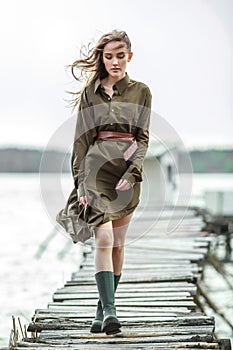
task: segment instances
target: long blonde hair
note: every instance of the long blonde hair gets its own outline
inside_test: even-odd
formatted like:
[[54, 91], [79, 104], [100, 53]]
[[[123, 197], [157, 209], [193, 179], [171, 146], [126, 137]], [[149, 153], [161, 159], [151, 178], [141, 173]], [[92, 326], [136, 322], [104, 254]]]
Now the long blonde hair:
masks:
[[[99, 78], [101, 79], [105, 78], [108, 74], [105, 68], [102, 58], [103, 51], [106, 44], [113, 41], [121, 41], [125, 43], [127, 48], [128, 52], [131, 52], [131, 43], [125, 31], [112, 30], [113, 31], [103, 35], [101, 37], [93, 48], [90, 48], [90, 44], [81, 48], [80, 53], [81, 58], [77, 60], [69, 66], [72, 74], [75, 79], [80, 82], [85, 81], [83, 88], [79, 91], [73, 92], [74, 98], [71, 102], [72, 106], [75, 108], [79, 102], [81, 94], [85, 87], [95, 81]], [[76, 71], [79, 71], [79, 75], [76, 75]]]

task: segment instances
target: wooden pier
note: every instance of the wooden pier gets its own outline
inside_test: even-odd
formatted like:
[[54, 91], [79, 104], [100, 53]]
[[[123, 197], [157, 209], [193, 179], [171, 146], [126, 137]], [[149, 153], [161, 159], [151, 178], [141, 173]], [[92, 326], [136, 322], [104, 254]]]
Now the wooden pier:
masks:
[[[231, 350], [229, 339], [215, 339], [215, 317], [208, 317], [201, 312], [198, 306], [197, 286], [202, 277], [206, 259], [211, 245], [211, 238], [208, 233], [202, 231], [204, 226], [202, 217], [195, 209], [189, 208], [185, 213], [184, 208], [171, 208], [167, 207], [161, 211], [158, 207], [145, 210], [138, 208], [134, 219], [129, 228], [125, 250], [125, 262], [121, 280], [116, 293], [116, 304], [118, 317], [122, 324], [122, 332], [116, 335], [108, 336], [104, 333], [98, 334], [90, 334], [90, 328], [91, 322], [94, 317], [98, 295], [94, 277], [94, 269], [93, 248], [90, 244], [84, 247], [83, 261], [78, 271], [74, 272], [70, 281], [53, 293], [53, 301], [49, 303], [46, 309], [36, 309], [31, 322], [24, 337], [20, 341], [12, 332], [11, 339], [12, 348], [23, 350], [39, 349], [44, 350], [55, 349], [64, 350], [68, 348], [73, 350], [118, 349], [158, 349], [162, 350], [175, 349], [220, 349]], [[177, 227], [169, 233], [172, 228]]]

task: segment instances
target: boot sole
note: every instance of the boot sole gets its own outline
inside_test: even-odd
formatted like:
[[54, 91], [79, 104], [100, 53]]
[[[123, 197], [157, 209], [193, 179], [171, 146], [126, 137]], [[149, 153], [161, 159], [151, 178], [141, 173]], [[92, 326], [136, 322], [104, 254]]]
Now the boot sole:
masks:
[[120, 327], [121, 329], [121, 325], [120, 323], [116, 317], [109, 317], [103, 322], [102, 329], [101, 331], [106, 333], [107, 335], [114, 334], [121, 332]]
[[102, 333], [102, 321], [98, 320], [94, 320], [91, 327], [90, 332], [93, 333]]

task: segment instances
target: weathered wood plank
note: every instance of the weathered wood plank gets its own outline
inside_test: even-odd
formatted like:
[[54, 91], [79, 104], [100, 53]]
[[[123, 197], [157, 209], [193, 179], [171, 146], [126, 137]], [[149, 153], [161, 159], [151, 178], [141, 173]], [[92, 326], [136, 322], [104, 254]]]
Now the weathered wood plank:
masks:
[[[215, 349], [222, 349], [216, 341], [210, 343], [200, 342], [189, 342], [175, 343], [177, 342], [169, 343], [156, 343], [151, 344], [147, 343], [146, 348], [144, 343], [130, 344], [121, 344], [121, 350], [127, 349], [140, 350], [144, 350], [145, 348], [150, 350], [163, 350], [174, 349], [185, 350], [190, 349], [188, 350], [193, 350], [200, 349], [198, 350]], [[93, 344], [83, 344], [75, 347], [65, 346], [57, 344], [53, 346], [45, 344], [35, 343], [32, 347], [32, 344], [25, 342], [19, 342], [18, 345], [20, 350], [52, 350], [56, 349], [63, 350], [67, 350], [67, 348], [77, 350], [93, 350]], [[119, 344], [111, 344], [111, 350], [119, 350]], [[103, 344], [95, 344], [94, 350], [103, 349]]]
[[[134, 291], [131, 287], [131, 291], [130, 289], [126, 289], [120, 288], [119, 284], [115, 295], [119, 298], [123, 298], [134, 297], [138, 298], [145, 297], [168, 297], [187, 298], [191, 296], [191, 292], [181, 291], [174, 291], [175, 288], [171, 289], [167, 288], [164, 288], [168, 290], [159, 289], [155, 290], [151, 289], [141, 289], [138, 291]], [[87, 297], [91, 299], [95, 298], [98, 296], [97, 287], [94, 286], [94, 288], [90, 290], [88, 290], [88, 297], [87, 295], [81, 288], [77, 288], [76, 290], [69, 291], [71, 290], [66, 291], [64, 288], [63, 293], [59, 291], [58, 293], [56, 292], [52, 295], [56, 298], [65, 299], [63, 300], [70, 299], [83, 299], [87, 298]]]
[[146, 244], [142, 244], [141, 246], [137, 245], [133, 245], [129, 248], [133, 249], [148, 250], [159, 251], [160, 253], [165, 251], [170, 253], [171, 252], [178, 252], [183, 255], [184, 254], [185, 255], [189, 253], [193, 254], [202, 255], [202, 254], [206, 255], [208, 250], [208, 247], [206, 247], [202, 248], [195, 244], [195, 242], [187, 247], [184, 245], [179, 245], [179, 242], [171, 242], [167, 241], [169, 242], [157, 243], [148, 245], [148, 243]]
[[[136, 290], [141, 289], [139, 290], [144, 290], [144, 288], [147, 290], [160, 290], [164, 288], [169, 288], [175, 291], [178, 290], [178, 291], [186, 287], [188, 292], [191, 289], [196, 289], [196, 285], [192, 283], [185, 281], [180, 282], [178, 281], [163, 281], [165, 282], [156, 281], [140, 282], [137, 281], [135, 285], [136, 286]], [[65, 288], [69, 287], [70, 288], [79, 288], [83, 290], [84, 291], [89, 291], [91, 287], [95, 289], [97, 288], [95, 283], [94, 281], [89, 283], [89, 285], [83, 285], [76, 281], [70, 280], [65, 283]], [[121, 280], [118, 286], [117, 290], [122, 289], [132, 289], [132, 283], [134, 283], [134, 281], [133, 280], [129, 281], [125, 280], [123, 275]]]
[[[164, 269], [161, 268], [156, 270], [150, 269], [145, 270], [139, 269], [135, 271], [131, 270], [125, 270], [124, 273], [124, 279], [132, 279], [134, 278], [139, 281], [143, 274], [143, 279], [148, 279], [152, 277], [156, 277], [161, 278], [161, 277], [172, 278], [173, 276], [177, 278], [178, 277], [182, 276], [182, 278], [193, 278], [194, 274], [192, 270], [190, 269], [175, 269], [173, 270], [172, 268], [168, 269], [164, 268]], [[90, 271], [86, 271], [74, 274], [74, 278], [81, 280], [80, 281], [84, 280], [85, 281], [94, 281], [94, 274], [95, 274], [94, 270], [88, 270]]]
[[[161, 273], [161, 271], [171, 272], [178, 273], [197, 273], [201, 271], [202, 269], [198, 266], [196, 265], [195, 267], [191, 266], [174, 266], [163, 264], [164, 265], [154, 266], [152, 265], [149, 267], [144, 268], [142, 264], [139, 265], [135, 264], [136, 265], [129, 268], [127, 266], [124, 270], [124, 274], [129, 273], [134, 273], [132, 274], [138, 273], [142, 273], [142, 271], [147, 274], [153, 273], [154, 274]], [[78, 271], [75, 273], [79, 273], [80, 276], [84, 275], [82, 274], [89, 275], [94, 275], [95, 271], [94, 266], [90, 266], [89, 268], [85, 267], [85, 271]]]
[[[94, 308], [93, 311], [88, 313], [83, 314], [76, 312], [57, 312], [53, 310], [53, 312], [46, 311], [45, 309], [43, 313], [36, 313], [36, 314], [32, 316], [32, 320], [36, 320], [57, 319], [80, 319], [92, 320], [93, 318], [94, 312], [93, 314]], [[123, 311], [120, 315], [118, 311], [118, 313], [121, 318], [121, 322], [123, 319], [132, 320], [138, 320], [136, 319], [147, 321], [151, 321], [155, 320], [159, 318], [160, 320], [163, 316], [165, 318], [170, 317], [174, 317], [186, 315], [190, 315], [190, 312], [183, 312], [180, 309], [181, 313], [164, 310], [165, 311], [158, 310], [157, 312], [149, 314], [147, 313], [146, 315], [141, 313], [142, 312], [134, 312], [133, 316], [128, 314], [124, 314]]]
[[152, 342], [150, 338], [156, 338], [156, 341], [162, 342], [170, 340], [172, 336], [172, 341], [179, 341], [179, 339], [186, 341], [189, 339], [189, 341], [202, 340], [208, 341], [212, 341], [212, 335], [198, 334], [198, 333], [194, 335], [189, 333], [189, 330], [180, 329], [178, 330], [173, 329], [173, 330], [168, 331], [165, 330], [153, 332], [155, 331], [137, 330], [137, 332], [123, 331], [116, 336], [112, 337], [107, 336], [105, 333], [94, 334], [85, 332], [69, 331], [42, 331], [39, 336], [39, 342], [44, 343], [53, 343], [53, 340], [60, 343], [68, 343], [71, 339], [75, 341], [77, 338], [77, 342], [80, 344], [86, 340], [89, 340], [89, 342], [97, 342], [100, 340], [104, 342], [111, 343], [113, 339], [117, 338], [115, 342], [122, 343], [137, 343], [138, 338], [143, 338], [143, 342]]
[[[145, 299], [140, 301], [128, 299], [127, 300], [123, 299], [116, 299], [115, 304], [117, 308], [122, 307], [126, 307], [131, 309], [131, 307], [136, 307], [140, 309], [141, 308], [146, 308], [146, 307], [152, 311], [154, 308], [163, 307], [176, 307], [174, 308], [182, 307], [186, 307], [190, 309], [194, 309], [196, 308], [196, 304], [192, 301], [188, 301], [184, 300], [183, 301], [177, 300], [171, 301], [173, 300], [145, 300]], [[96, 307], [96, 301], [86, 299], [81, 301], [78, 303], [72, 302], [61, 303], [63, 302], [51, 302], [47, 304], [48, 309], [51, 310], [57, 309], [62, 310], [69, 310], [71, 309], [78, 310], [81, 308], [86, 310], [88, 306]]]
[[[98, 334], [98, 336], [92, 334], [83, 336], [72, 334], [74, 335], [62, 334], [55, 334], [53, 338], [51, 334], [47, 337], [43, 334], [43, 340], [41, 337], [42, 333], [48, 331], [43, 331], [40, 334], [39, 341], [48, 344], [58, 344], [62, 345], [71, 344], [78, 344], [79, 346], [86, 343], [91, 344], [96, 344], [100, 343], [104, 345], [105, 344], [128, 344], [133, 342], [136, 343], [144, 343], [144, 344], [157, 342], [158, 343], [171, 342], [169, 343], [176, 342], [211, 342], [213, 339], [212, 335], [195, 335], [183, 334], [177, 335], [169, 334], [171, 335], [161, 334], [150, 334], [141, 333], [136, 336], [128, 336], [128, 338], [126, 334], [121, 335], [109, 336], [104, 335], [102, 336]], [[66, 330], [61, 333], [67, 332]]]
[[[201, 315], [190, 314], [185, 316], [158, 316], [153, 319], [144, 318], [138, 319], [128, 317], [127, 319], [121, 319], [122, 326], [126, 325], [128, 327], [141, 327], [143, 328], [147, 326], [154, 327], [159, 325], [172, 327], [174, 326], [178, 327], [195, 326], [203, 326], [201, 327], [210, 326], [214, 326], [214, 318]], [[30, 323], [30, 331], [37, 329], [44, 329], [44, 327], [48, 327], [48, 329], [71, 329], [76, 328], [80, 329], [83, 328], [89, 328], [92, 320], [85, 318], [81, 319], [64, 317], [60, 318], [58, 317], [56, 318], [50, 318], [40, 319], [35, 323]]]
[[[165, 276], [172, 277], [172, 275], [177, 276], [181, 276], [181, 275], [186, 277], [193, 276], [193, 274], [192, 270], [188, 268], [180, 269], [176, 269], [168, 268], [170, 269], [163, 268], [165, 269], [159, 268], [161, 269], [150, 269], [152, 270], [147, 269], [143, 270], [144, 269], [134, 270], [129, 270], [125, 269], [124, 273], [124, 277], [126, 278], [131, 275], [131, 278], [135, 278], [134, 277], [138, 279], [142, 274], [143, 273], [144, 278], [149, 278], [152, 276]], [[76, 277], [80, 279], [81, 280], [94, 280], [94, 270], [89, 270], [91, 271], [85, 271], [77, 273], [76, 272], [77, 276], [73, 275]]]
[[[197, 263], [192, 263], [188, 260], [176, 261], [178, 260], [171, 261], [169, 258], [169, 262], [166, 260], [162, 261], [158, 260], [153, 262], [148, 263], [144, 262], [144, 264], [139, 264], [136, 260], [133, 264], [133, 262], [128, 262], [126, 266], [124, 266], [124, 272], [125, 270], [126, 269], [130, 269], [139, 268], [144, 269], [169, 267], [174, 268], [186, 267], [187, 268], [198, 269], [199, 267]], [[86, 259], [82, 266], [85, 267], [85, 270], [89, 270], [87, 269], [92, 268], [94, 269], [94, 263], [92, 258], [88, 262]]]
[[[164, 257], [163, 257], [160, 259], [156, 259], [156, 257], [152, 255], [153, 259], [154, 257], [154, 261], [147, 261], [147, 259], [144, 259], [144, 261], [143, 265], [145, 264], [149, 266], [158, 265], [165, 265], [184, 266], [189, 266], [187, 265], [194, 266], [198, 266], [198, 263], [194, 262], [195, 263], [189, 262], [191, 261], [187, 259], [179, 260], [181, 261], [174, 259], [169, 259], [169, 260]], [[93, 255], [91, 254], [84, 260], [81, 266], [81, 269], [84, 268], [91, 266], [95, 266], [94, 265]], [[123, 267], [126, 267], [132, 265], [135, 263], [137, 265], [139, 264], [137, 260], [135, 258], [135, 261], [129, 262]], [[128, 252], [127, 251], [126, 259], [129, 258], [130, 254], [133, 258], [133, 254], [131, 254]], [[150, 256], [151, 258], [151, 255], [149, 255]]]
[[[141, 282], [145, 283], [148, 282], [148, 283], [152, 282], [173, 281], [179, 281], [194, 282], [196, 279], [194, 275], [193, 274], [175, 275], [167, 274], [169, 275], [164, 274], [158, 275], [158, 274], [155, 276], [148, 276], [147, 278], [143, 278], [143, 274], [142, 276], [135, 276], [134, 278], [129, 275], [130, 276], [126, 278], [124, 275], [124, 281], [135, 283]], [[80, 283], [86, 284], [90, 283], [91, 279], [85, 278], [81, 278], [77, 275], [72, 276], [72, 280], [77, 282]], [[94, 277], [93, 280], [94, 282]]]
[[[184, 326], [180, 327], [172, 326], [168, 325], [164, 326], [159, 325], [151, 327], [147, 324], [143, 328], [136, 326], [126, 326], [122, 327], [121, 336], [130, 337], [135, 337], [142, 336], [142, 332], [146, 336], [172, 335], [187, 334], [213, 334], [214, 329], [214, 325], [208, 326], [188, 326], [184, 327]], [[61, 330], [48, 330], [45, 332], [43, 331], [40, 337], [40, 339], [51, 337], [61, 336], [62, 337], [75, 335], [76, 337], [91, 338], [96, 337], [94, 336], [107, 338], [108, 336], [104, 333], [94, 335], [87, 331], [90, 329], [72, 329], [64, 332]]]
[[[185, 301], [189, 300], [193, 300], [193, 296], [192, 298], [189, 293], [181, 295], [183, 294], [179, 293], [175, 294], [169, 293], [150, 293], [143, 295], [143, 293], [138, 293], [133, 295], [132, 293], [123, 293], [117, 292], [115, 297], [117, 300], [122, 299], [126, 300], [125, 299], [133, 301], [156, 301], [175, 300], [180, 301], [185, 300]], [[99, 298], [98, 293], [93, 293], [88, 296], [83, 294], [60, 294], [53, 296], [53, 301], [57, 303], [59, 302], [63, 302], [65, 304], [69, 304], [73, 302], [73, 303], [77, 304], [81, 302], [84, 303], [88, 300], [91, 302], [95, 301]]]
[[[214, 318], [201, 315], [196, 315], [192, 314], [184, 316], [158, 316], [153, 319], [142, 318], [137, 319], [128, 317], [127, 319], [121, 319], [122, 326], [133, 327], [141, 327], [143, 328], [148, 326], [152, 327], [161, 326], [177, 327], [196, 326], [203, 326], [201, 327], [210, 326], [214, 326]], [[86, 318], [80, 319], [71, 318], [65, 317], [60, 318], [49, 318], [37, 320], [37, 323], [30, 323], [30, 331], [41, 329], [48, 327], [48, 329], [73, 329], [90, 328], [91, 320]]]
[[[125, 306], [117, 306], [117, 313], [119, 317], [126, 315], [133, 317], [133, 315], [137, 316], [153, 316], [157, 314], [171, 314], [171, 313], [176, 315], [181, 314], [187, 314], [192, 311], [187, 307], [181, 306], [156, 306], [155, 308], [143, 306], [131, 306], [129, 310], [126, 304]], [[39, 315], [48, 314], [52, 315], [55, 314], [60, 314], [61, 316], [65, 314], [72, 313], [80, 316], [81, 314], [86, 315], [91, 317], [95, 314], [96, 306], [90, 307], [91, 306], [79, 307], [71, 307], [65, 306], [63, 307], [61, 306], [57, 308], [45, 309], [35, 309], [35, 313]]]
[[[142, 254], [137, 257], [137, 261], [142, 261], [146, 259], [142, 257], [146, 255], [147, 255], [147, 260], [149, 263], [151, 258], [154, 261], [161, 259], [159, 258], [164, 258], [164, 259], [168, 258], [168, 253], [166, 249], [162, 250], [158, 249], [159, 250], [155, 251], [154, 247], [141, 249], [135, 247], [134, 249], [136, 254]], [[198, 261], [203, 260], [206, 254], [196, 253], [194, 251], [189, 253], [177, 251], [169, 251], [169, 259], [179, 260], [183, 260]], [[129, 255], [130, 257], [130, 252], [128, 251], [126, 255], [126, 262]]]

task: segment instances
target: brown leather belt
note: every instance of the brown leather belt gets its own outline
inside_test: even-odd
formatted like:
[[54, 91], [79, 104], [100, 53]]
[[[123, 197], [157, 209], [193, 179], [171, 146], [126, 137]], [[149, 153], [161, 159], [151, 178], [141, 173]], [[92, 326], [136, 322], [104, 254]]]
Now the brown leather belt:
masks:
[[126, 150], [123, 154], [124, 159], [127, 161], [135, 152], [138, 147], [137, 142], [134, 135], [130, 133], [117, 132], [113, 131], [99, 131], [97, 135], [97, 140], [104, 140], [102, 141], [109, 140], [114, 140], [131, 141], [131, 144]]
[[133, 134], [129, 133], [120, 132], [110, 131], [100, 131], [97, 136], [97, 140], [104, 140], [115, 139], [119, 139], [123, 141], [133, 141], [135, 140], [135, 136]]

